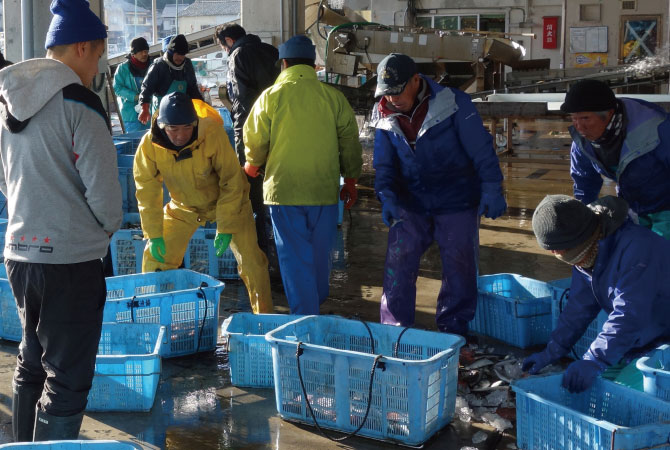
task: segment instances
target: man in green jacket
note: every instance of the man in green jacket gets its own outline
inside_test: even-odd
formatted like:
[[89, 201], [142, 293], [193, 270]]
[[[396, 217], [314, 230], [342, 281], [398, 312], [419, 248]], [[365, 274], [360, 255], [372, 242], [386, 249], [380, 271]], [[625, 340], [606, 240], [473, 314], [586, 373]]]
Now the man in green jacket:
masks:
[[278, 48], [282, 71], [273, 86], [264, 91], [255, 103], [244, 125], [243, 134], [246, 155], [245, 172], [253, 178], [259, 175], [260, 169], [265, 163], [264, 201], [269, 207], [274, 230], [283, 284], [292, 314], [319, 314], [319, 306], [328, 297], [330, 266], [330, 252], [337, 225], [339, 180], [341, 174], [346, 180], [340, 194], [346, 208], [351, 208], [357, 199], [356, 182], [362, 171], [362, 153], [355, 116], [345, 97], [337, 90], [318, 81], [314, 68], [315, 48], [306, 36], [294, 36]]
[[150, 122], [144, 125], [138, 120], [138, 116], [140, 108], [139, 101], [139, 95], [141, 90], [141, 86], [150, 64], [149, 55], [149, 46], [146, 40], [142, 37], [137, 37], [131, 41], [131, 50], [127, 58], [129, 59], [118, 67], [114, 76], [114, 81], [113, 85], [116, 96], [117, 96], [126, 133], [134, 131], [144, 130], [149, 128]]

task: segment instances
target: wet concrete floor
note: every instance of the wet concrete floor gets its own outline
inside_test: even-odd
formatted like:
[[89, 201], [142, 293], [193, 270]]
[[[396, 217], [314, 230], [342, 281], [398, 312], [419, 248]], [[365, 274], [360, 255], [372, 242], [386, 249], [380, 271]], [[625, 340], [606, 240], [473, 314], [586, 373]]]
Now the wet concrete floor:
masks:
[[[220, 346], [217, 351], [163, 361], [163, 370], [154, 406], [149, 413], [86, 413], [80, 438], [130, 440], [148, 448], [187, 449], [323, 449], [347, 448], [364, 449], [393, 448], [396, 445], [355, 437], [337, 445], [321, 436], [315, 428], [283, 421], [276, 412], [274, 390], [238, 388], [231, 386], [227, 355]], [[505, 216], [494, 221], [483, 218], [480, 233], [480, 274], [515, 273], [542, 280], [560, 279], [570, 275], [570, 268], [537, 246], [530, 224], [533, 209], [546, 194], [571, 193], [572, 185], [569, 175], [569, 140], [566, 122], [552, 120], [539, 120], [518, 124], [513, 153], [499, 155], [505, 180], [504, 188], [509, 208]], [[329, 300], [322, 307], [322, 313], [378, 321], [387, 228], [382, 222], [379, 202], [374, 198], [371, 153], [368, 145], [365, 155], [365, 170], [360, 180], [359, 201], [350, 214], [346, 214], [336, 242]], [[460, 449], [465, 446], [482, 449], [511, 448], [516, 439], [514, 429], [498, 435], [486, 424], [461, 422], [457, 418], [426, 444], [425, 449]], [[416, 327], [435, 330], [434, 320], [436, 296], [440, 286], [441, 268], [438, 250], [433, 245], [423, 256], [417, 287]], [[0, 443], [11, 442], [11, 381], [18, 344], [0, 341]], [[249, 310], [248, 300], [241, 282], [228, 282], [220, 304], [220, 323], [233, 312]], [[273, 286], [276, 313], [289, 312], [281, 286]], [[515, 349], [485, 338], [481, 341], [519, 357], [531, 351]], [[488, 441], [474, 445], [471, 436], [481, 429], [489, 435]], [[613, 184], [607, 182], [602, 192], [613, 193]]]

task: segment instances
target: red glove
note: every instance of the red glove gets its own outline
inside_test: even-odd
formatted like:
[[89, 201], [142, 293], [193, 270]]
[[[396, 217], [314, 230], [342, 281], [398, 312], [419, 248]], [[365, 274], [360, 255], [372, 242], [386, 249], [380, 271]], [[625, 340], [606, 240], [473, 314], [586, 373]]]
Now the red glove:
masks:
[[245, 161], [244, 169], [245, 173], [251, 178], [255, 178], [259, 175], [260, 167], [251, 165], [250, 163], [246, 162]]
[[345, 178], [343, 186], [340, 193], [340, 200], [344, 201], [345, 203], [344, 207], [349, 210], [355, 203], [357, 199], [356, 179], [350, 178]]
[[139, 122], [140, 122], [144, 125], [150, 120], [151, 116], [149, 110], [149, 104], [147, 103], [143, 103], [142, 106], [142, 111], [139, 115], [138, 118]]

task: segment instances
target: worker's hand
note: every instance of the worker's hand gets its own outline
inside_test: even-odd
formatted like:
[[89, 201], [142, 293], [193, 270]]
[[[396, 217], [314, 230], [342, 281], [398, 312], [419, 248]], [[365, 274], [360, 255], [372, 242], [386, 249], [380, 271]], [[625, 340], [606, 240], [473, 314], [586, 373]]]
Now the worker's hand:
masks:
[[250, 177], [252, 178], [256, 178], [259, 174], [260, 170], [260, 167], [251, 165], [250, 163], [246, 162], [245, 161], [244, 169], [245, 173]]
[[144, 103], [140, 106], [142, 107], [142, 111], [139, 115], [138, 118], [139, 122], [140, 122], [144, 125], [150, 120], [151, 116], [149, 109], [149, 105], [148, 103]]
[[502, 215], [507, 208], [507, 205], [501, 190], [501, 187], [499, 183], [483, 183], [478, 213], [479, 217], [484, 214], [486, 218], [495, 219]]
[[165, 263], [164, 258], [166, 251], [165, 242], [163, 237], [159, 237], [157, 238], [149, 239], [148, 246], [149, 246], [149, 250], [153, 258], [157, 261], [161, 263]]
[[534, 375], [541, 371], [545, 367], [550, 364], [554, 362], [555, 359], [548, 350], [545, 349], [544, 351], [536, 353], [530, 356], [524, 360], [522, 366], [522, 371], [530, 373], [528, 374]]
[[344, 178], [344, 184], [340, 192], [340, 200], [345, 202], [344, 208], [349, 209], [354, 205], [357, 200], [356, 179], [352, 178]]
[[606, 368], [605, 366], [598, 362], [591, 360], [581, 360], [573, 362], [569, 365], [563, 376], [561, 385], [572, 393], [579, 393], [591, 387], [596, 379]]
[[387, 197], [382, 204], [382, 215], [383, 221], [387, 226], [391, 227], [396, 219], [398, 218], [398, 214], [397, 207], [394, 201]]
[[214, 240], [214, 246], [216, 250], [216, 256], [221, 257], [224, 253], [228, 247], [230, 243], [232, 238], [232, 234], [224, 233], [217, 233]]

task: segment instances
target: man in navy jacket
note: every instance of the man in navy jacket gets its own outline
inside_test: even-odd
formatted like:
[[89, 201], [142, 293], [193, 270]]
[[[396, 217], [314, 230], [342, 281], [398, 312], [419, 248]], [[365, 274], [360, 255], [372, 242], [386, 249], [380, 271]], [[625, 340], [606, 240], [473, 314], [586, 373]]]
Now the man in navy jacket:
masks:
[[495, 219], [507, 209], [501, 187], [502, 175], [490, 136], [468, 95], [455, 89], [442, 87], [418, 73], [415, 62], [406, 55], [394, 53], [386, 57], [378, 67], [377, 97], [382, 97], [374, 107], [372, 121], [376, 129], [374, 159], [376, 193], [381, 202], [384, 223], [390, 227], [384, 275], [381, 314], [381, 323], [410, 326], [414, 323], [417, 275], [421, 256], [435, 240], [439, 245], [442, 262], [442, 286], [438, 295], [436, 321], [440, 331], [465, 335], [475, 314], [477, 298], [478, 228], [480, 215]]
[[670, 341], [670, 280], [668, 276], [670, 264], [670, 243], [649, 230], [628, 220], [628, 205], [625, 200], [613, 196], [604, 197], [588, 206], [571, 197], [563, 195], [549, 195], [539, 204], [533, 216], [533, 228], [540, 246], [574, 267], [569, 301], [564, 308], [546, 349], [527, 358], [522, 369], [533, 374], [564, 356], [580, 338], [602, 308], [608, 315], [608, 319], [582, 359], [571, 364], [564, 375], [562, 384], [572, 392], [580, 392], [590, 387], [598, 375], [618, 363], [628, 363], [662, 343]]
[[617, 195], [626, 200], [638, 217], [639, 223], [670, 240], [670, 117], [661, 107], [645, 101], [629, 98], [617, 98], [605, 82], [594, 80], [584, 80], [571, 87], [561, 108], [563, 112], [570, 113], [573, 124], [569, 129], [573, 139], [571, 151], [571, 175], [574, 181], [574, 196], [586, 204], [596, 200], [603, 184], [602, 175], [617, 182]]

